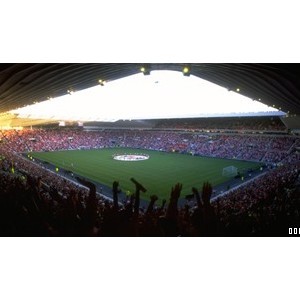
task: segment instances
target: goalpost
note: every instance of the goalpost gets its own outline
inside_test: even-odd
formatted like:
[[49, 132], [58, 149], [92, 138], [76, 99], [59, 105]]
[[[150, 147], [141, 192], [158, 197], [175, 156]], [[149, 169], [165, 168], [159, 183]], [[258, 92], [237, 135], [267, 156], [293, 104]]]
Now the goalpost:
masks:
[[231, 177], [233, 177], [237, 175], [238, 173], [238, 168], [237, 168], [233, 166], [227, 166], [229, 167], [224, 167], [222, 172], [222, 176]]

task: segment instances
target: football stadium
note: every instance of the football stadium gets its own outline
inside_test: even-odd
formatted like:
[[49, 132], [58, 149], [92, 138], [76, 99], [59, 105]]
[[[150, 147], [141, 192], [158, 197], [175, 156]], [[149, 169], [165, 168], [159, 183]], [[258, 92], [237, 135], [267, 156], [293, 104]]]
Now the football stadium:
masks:
[[39, 236], [148, 237], [255, 236], [286, 236], [299, 234], [300, 220], [300, 107], [299, 66], [295, 64], [239, 64], [179, 63], [153, 64], [99, 63], [95, 64], [16, 63], [0, 65], [0, 236]]

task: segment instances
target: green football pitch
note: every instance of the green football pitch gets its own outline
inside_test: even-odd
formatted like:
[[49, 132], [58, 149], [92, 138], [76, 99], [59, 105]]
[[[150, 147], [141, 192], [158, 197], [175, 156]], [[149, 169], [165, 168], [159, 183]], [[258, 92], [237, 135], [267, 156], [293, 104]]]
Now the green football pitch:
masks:
[[[160, 199], [168, 199], [172, 186], [179, 182], [183, 184], [181, 196], [191, 194], [191, 188], [194, 187], [201, 189], [203, 182], [208, 181], [214, 186], [224, 183], [231, 179], [222, 175], [222, 171], [224, 167], [235, 166], [242, 172], [250, 168], [254, 169], [259, 167], [259, 163], [203, 157], [176, 153], [170, 153], [148, 150], [121, 148], [116, 148], [112, 149], [86, 150], [77, 150], [50, 152], [46, 152], [30, 153], [35, 158], [50, 163], [59, 168], [63, 168], [81, 176], [111, 187], [114, 180], [118, 181], [123, 192], [128, 191], [133, 192], [135, 187], [129, 178], [133, 177], [138, 181], [143, 184], [148, 191], [140, 196], [144, 199], [149, 199], [150, 195], [154, 194], [158, 195]], [[121, 161], [113, 159], [114, 154], [126, 154], [131, 154], [140, 153], [149, 155], [149, 159], [138, 161]]]

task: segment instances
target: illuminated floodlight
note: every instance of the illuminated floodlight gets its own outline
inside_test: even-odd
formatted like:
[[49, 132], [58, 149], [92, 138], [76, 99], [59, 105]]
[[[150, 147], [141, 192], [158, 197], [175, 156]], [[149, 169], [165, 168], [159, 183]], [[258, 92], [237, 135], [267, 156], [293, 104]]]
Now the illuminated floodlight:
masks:
[[240, 89], [238, 88], [235, 90], [238, 92], [240, 92]]
[[99, 79], [98, 81], [101, 86], [105, 86], [103, 85], [107, 82], [105, 80]]
[[183, 75], [186, 76], [190, 76], [190, 68], [187, 66], [186, 65], [183, 69]]
[[184, 73], [188, 73], [189, 72], [189, 68], [188, 67], [184, 67], [183, 71]]
[[140, 68], [140, 71], [145, 75], [150, 75], [150, 71], [149, 67], [143, 66]]

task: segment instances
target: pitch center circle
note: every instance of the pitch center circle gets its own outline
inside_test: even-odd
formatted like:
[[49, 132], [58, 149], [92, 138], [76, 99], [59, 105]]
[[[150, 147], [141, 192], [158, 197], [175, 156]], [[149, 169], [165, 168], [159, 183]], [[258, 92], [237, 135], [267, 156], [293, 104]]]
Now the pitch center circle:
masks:
[[121, 155], [116, 155], [112, 157], [116, 160], [123, 161], [140, 161], [149, 159], [149, 155], [143, 154], [125, 154]]

